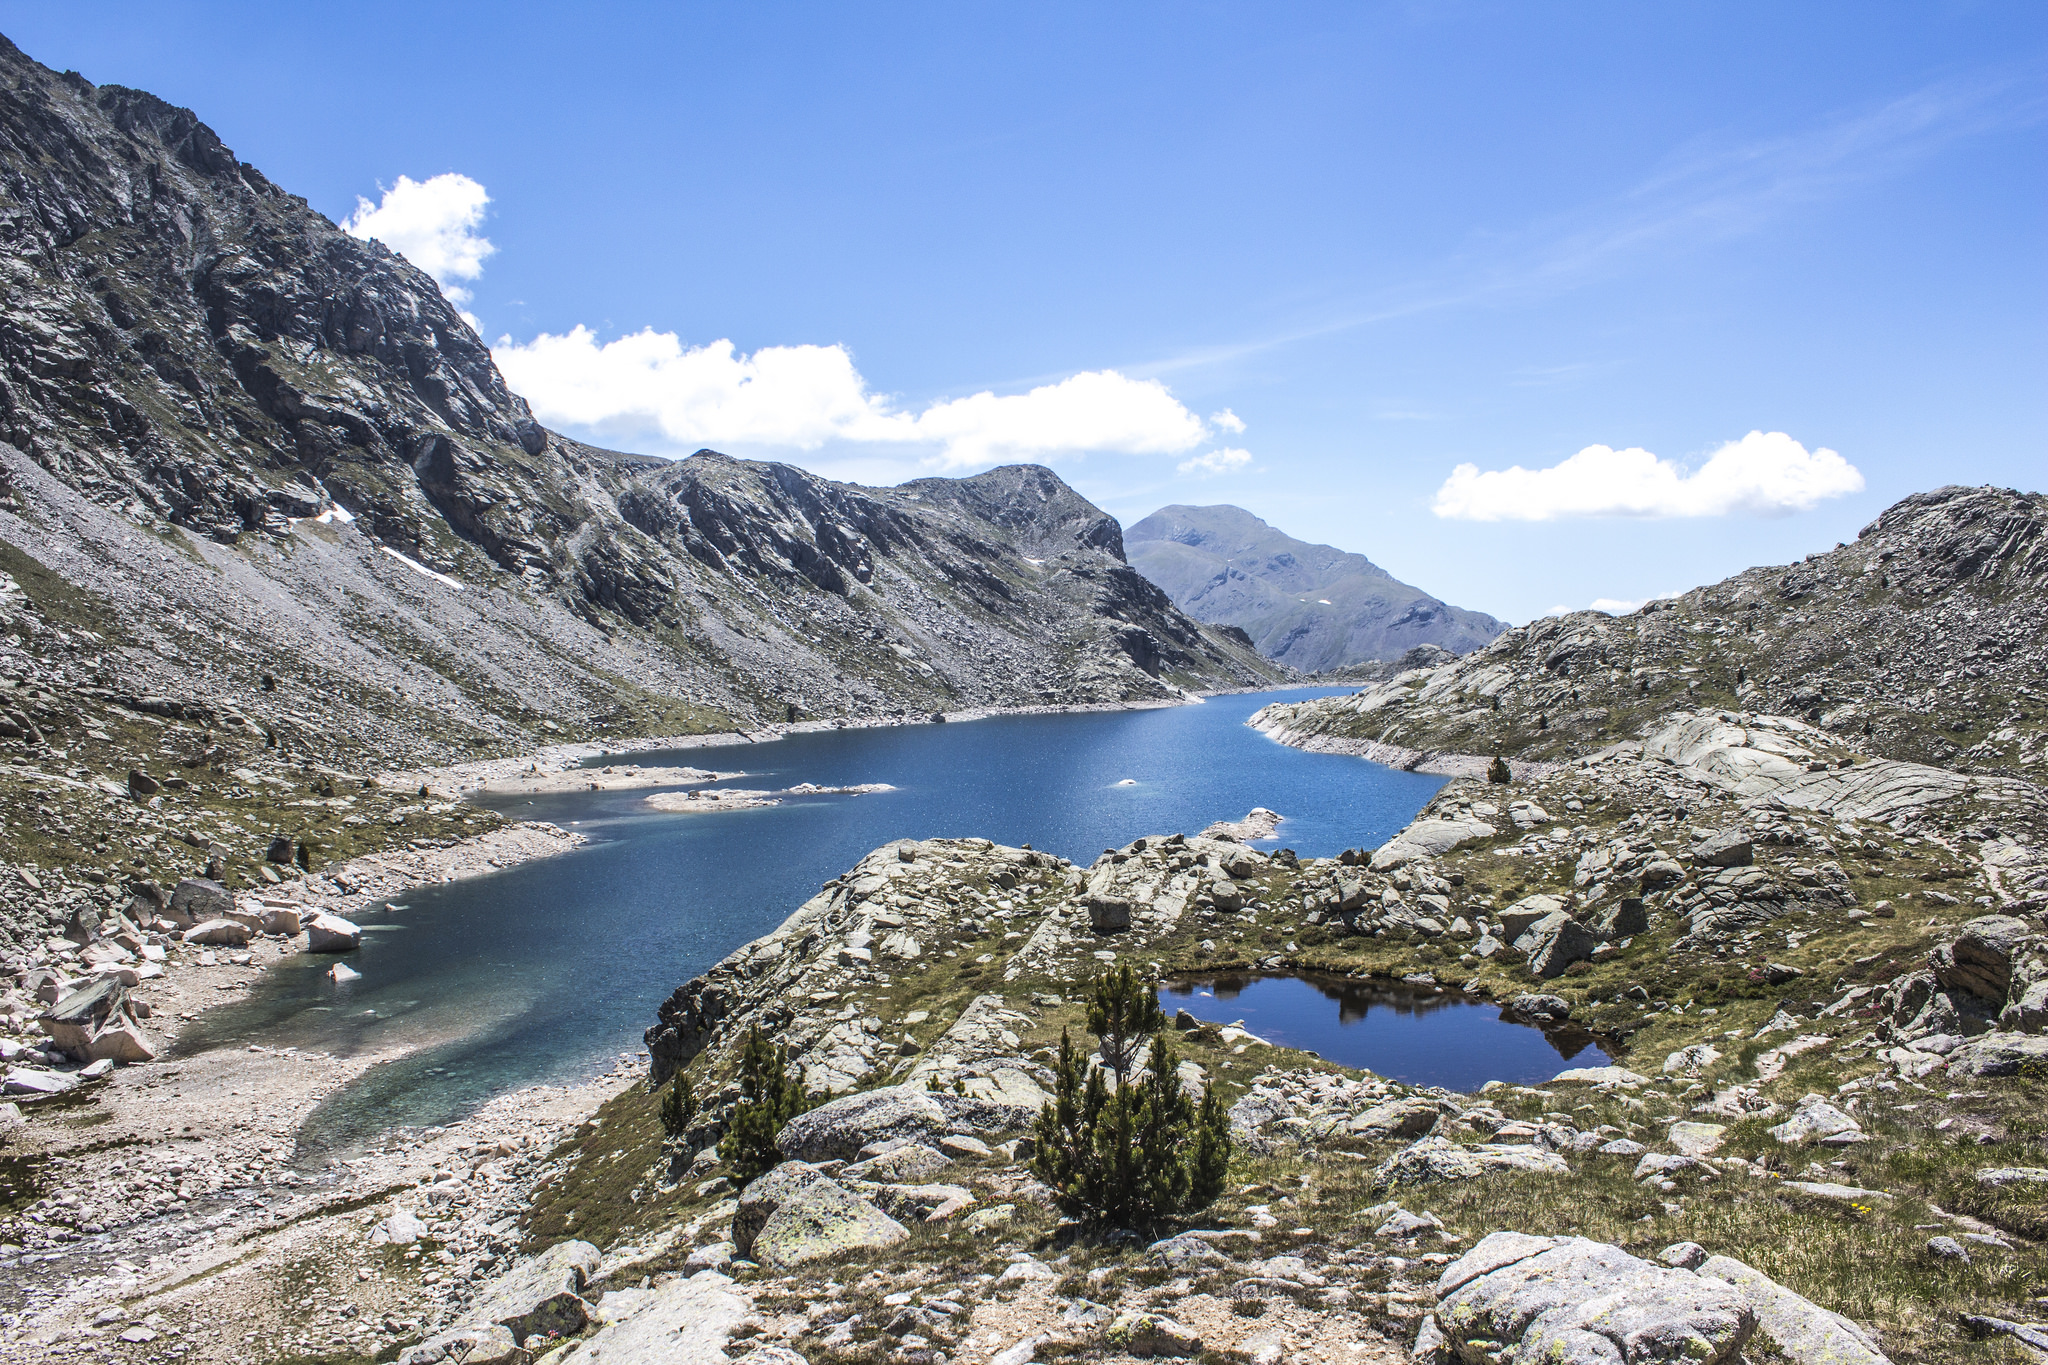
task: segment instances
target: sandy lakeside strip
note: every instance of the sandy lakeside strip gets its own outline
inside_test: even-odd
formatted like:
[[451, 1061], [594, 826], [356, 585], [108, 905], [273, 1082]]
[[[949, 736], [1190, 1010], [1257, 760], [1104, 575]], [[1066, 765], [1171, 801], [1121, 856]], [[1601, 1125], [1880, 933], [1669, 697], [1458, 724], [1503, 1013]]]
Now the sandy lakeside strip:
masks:
[[[92, 1314], [117, 1303], [154, 1302], [172, 1326], [181, 1311], [197, 1313], [177, 1333], [186, 1360], [243, 1360], [248, 1338], [271, 1338], [280, 1357], [301, 1346], [304, 1304], [283, 1293], [275, 1272], [296, 1262], [346, 1268], [336, 1285], [383, 1263], [368, 1237], [367, 1207], [432, 1209], [419, 1191], [438, 1181], [468, 1258], [490, 1257], [506, 1240], [488, 1230], [518, 1213], [554, 1142], [642, 1072], [624, 1055], [612, 1074], [577, 1087], [535, 1086], [497, 1096], [459, 1123], [302, 1166], [297, 1135], [320, 1104], [373, 1066], [413, 1050], [405, 1045], [345, 1057], [254, 1042], [118, 1068], [107, 1079], [66, 1095], [21, 1105], [19, 1121], [0, 1121], [0, 1147], [32, 1177], [35, 1196], [0, 1224], [0, 1363], [94, 1352], [149, 1311], [133, 1312], [111, 1331], [90, 1328]], [[243, 895], [338, 915], [423, 887], [491, 873], [581, 848], [585, 837], [545, 823], [522, 821], [437, 848], [394, 848]], [[303, 941], [258, 938], [241, 952], [172, 947], [165, 974], [135, 988], [159, 1031], [243, 1000], [268, 969], [304, 953]], [[382, 1318], [334, 1325], [352, 1346], [389, 1340], [383, 1318], [424, 1325], [445, 1307], [429, 1266], [376, 1295], [388, 1307]]]
[[[620, 760], [616, 766], [630, 770], [632, 754], [664, 751], [735, 747], [771, 743], [792, 735], [973, 721], [1015, 716], [1078, 714], [1149, 710], [1203, 703], [1207, 695], [1188, 693], [1179, 698], [1117, 703], [976, 708], [943, 713], [943, 722], [926, 716], [865, 718], [774, 723], [750, 729], [692, 735], [636, 738], [542, 746], [529, 754], [508, 758], [477, 760], [443, 767], [385, 771], [375, 781], [393, 790], [427, 787], [430, 793], [445, 799], [481, 792], [592, 790], [587, 761], [599, 758]], [[613, 785], [624, 790], [635, 786], [678, 785], [746, 775], [734, 772], [714, 777], [638, 782], [623, 773]], [[562, 785], [515, 788], [512, 783], [539, 783], [552, 780]], [[669, 769], [676, 772], [700, 772], [696, 769]], [[658, 768], [638, 771], [663, 772]]]

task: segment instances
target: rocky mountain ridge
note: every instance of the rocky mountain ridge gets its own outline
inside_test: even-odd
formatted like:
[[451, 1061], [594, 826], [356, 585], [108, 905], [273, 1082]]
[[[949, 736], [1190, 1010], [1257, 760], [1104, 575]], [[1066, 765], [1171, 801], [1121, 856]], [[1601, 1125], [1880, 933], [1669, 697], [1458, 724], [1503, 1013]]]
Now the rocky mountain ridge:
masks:
[[1226, 505], [1198, 507], [1176, 505], [1160, 509], [1125, 531], [1130, 561], [1196, 619], [1243, 628], [1262, 654], [1308, 674], [1392, 661], [1416, 647], [1439, 647], [1456, 656], [1488, 643], [1505, 627], [1489, 615], [1451, 606], [1395, 578], [1362, 555], [1295, 540], [1242, 509]]
[[1490, 646], [1454, 661], [1413, 669], [1352, 696], [1267, 708], [1253, 722], [1285, 742], [1378, 755], [1396, 764], [1465, 767], [1496, 754], [1522, 763], [1563, 762], [1642, 735], [1674, 711], [1709, 709], [1800, 717], [1868, 754], [1981, 773], [2041, 778], [2048, 770], [2048, 553], [2048, 497], [2005, 489], [1948, 487], [1906, 498], [1867, 526], [1855, 541], [1787, 566], [1754, 569], [1618, 618], [1591, 611], [1549, 617], [1508, 631]]
[[678, 733], [798, 718], [909, 715], [991, 706], [1172, 700], [1178, 690], [1248, 686], [1280, 675], [1236, 640], [1195, 624], [1124, 563], [1115, 524], [1045, 470], [1021, 467], [890, 490], [839, 485], [787, 466], [736, 461], [707, 451], [675, 463], [605, 451], [547, 432], [505, 385], [484, 345], [426, 275], [376, 242], [356, 240], [230, 152], [198, 118], [142, 92], [55, 73], [0, 45], [0, 233], [7, 281], [0, 319], [0, 526], [31, 600], [48, 568], [72, 618], [99, 637], [76, 665], [122, 686], [259, 711], [273, 698], [250, 693], [268, 675], [327, 738], [324, 756], [444, 761], [467, 748], [525, 747], [550, 736]]

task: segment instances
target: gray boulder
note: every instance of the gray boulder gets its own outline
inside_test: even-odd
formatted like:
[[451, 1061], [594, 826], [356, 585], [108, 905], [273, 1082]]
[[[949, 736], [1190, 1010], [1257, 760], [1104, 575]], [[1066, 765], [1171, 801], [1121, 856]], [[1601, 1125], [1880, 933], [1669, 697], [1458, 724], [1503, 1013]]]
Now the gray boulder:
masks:
[[1708, 1365], [1736, 1359], [1757, 1325], [1756, 1313], [1732, 1287], [1640, 1260], [1617, 1248], [1578, 1237], [1540, 1237], [1497, 1231], [1445, 1268], [1437, 1286], [1439, 1301], [1419, 1335], [1414, 1352], [1418, 1360], [1484, 1365], [1505, 1361], [1542, 1362], [1546, 1365], [1663, 1365], [1667, 1362]]
[[1808, 1094], [1800, 1100], [1793, 1115], [1784, 1122], [1771, 1128], [1768, 1132], [1778, 1141], [1789, 1144], [1806, 1144], [1844, 1134], [1861, 1132], [1857, 1121], [1816, 1094]]
[[1967, 1250], [1951, 1237], [1939, 1235], [1927, 1240], [1926, 1250], [1938, 1260], [1960, 1263], [1966, 1265], [1971, 1264], [1971, 1258]]
[[922, 1143], [906, 1142], [847, 1166], [839, 1172], [839, 1178], [880, 1182], [911, 1182], [926, 1179], [941, 1172], [954, 1163], [950, 1157]]
[[233, 894], [221, 882], [200, 878], [186, 878], [176, 885], [165, 908], [166, 917], [183, 926], [225, 918], [234, 910]]
[[1752, 865], [1754, 861], [1753, 845], [1749, 834], [1738, 830], [1726, 830], [1701, 836], [1693, 845], [1689, 856], [1696, 865], [1711, 867], [1735, 867]]
[[1944, 989], [1964, 991], [1996, 1007], [2005, 1005], [2010, 990], [2015, 962], [2038, 939], [2025, 922], [2011, 916], [1985, 915], [1967, 922], [1956, 939], [1935, 949], [1928, 962], [1937, 980]]
[[2037, 980], [2017, 987], [2014, 998], [1997, 1017], [2000, 1028], [2010, 1031], [2034, 1033], [2048, 1030], [2048, 980]]
[[654, 1288], [651, 1298], [630, 1315], [571, 1345], [558, 1359], [560, 1365], [708, 1365], [725, 1365], [729, 1358], [726, 1349], [733, 1332], [752, 1310], [750, 1302], [731, 1291], [732, 1279], [708, 1269]]
[[1546, 894], [1536, 894], [1523, 898], [1500, 912], [1499, 917], [1503, 926], [1502, 937], [1512, 945], [1533, 925], [1551, 916], [1563, 913], [1565, 903], [1558, 897]]
[[1138, 1357], [1185, 1357], [1198, 1355], [1202, 1349], [1202, 1339], [1196, 1332], [1161, 1314], [1149, 1312], [1127, 1312], [1118, 1314], [1104, 1334], [1104, 1340], [1113, 1350]]
[[183, 932], [183, 941], [189, 945], [239, 947], [245, 946], [255, 934], [251, 927], [235, 919], [218, 918], [199, 922]]
[[1439, 857], [1464, 843], [1492, 837], [1496, 832], [1493, 826], [1474, 820], [1451, 820], [1431, 819], [1415, 821], [1376, 851], [1371, 861], [1371, 870], [1383, 872], [1395, 869], [1419, 859]]
[[1386, 1160], [1374, 1173], [1375, 1186], [1385, 1188], [1399, 1184], [1437, 1183], [1471, 1179], [1497, 1170], [1516, 1170], [1535, 1173], [1569, 1175], [1569, 1166], [1561, 1155], [1533, 1145], [1509, 1144], [1458, 1145], [1441, 1136], [1427, 1136]]
[[573, 1240], [556, 1244], [483, 1287], [464, 1313], [472, 1323], [501, 1325], [522, 1345], [529, 1336], [551, 1333], [574, 1335], [590, 1321], [590, 1308], [580, 1293], [603, 1259], [599, 1250], [588, 1242]]
[[1537, 922], [1514, 945], [1528, 954], [1528, 968], [1540, 979], [1550, 980], [1560, 975], [1572, 964], [1590, 958], [1599, 941], [1589, 928], [1561, 913]]
[[1424, 1136], [1434, 1129], [1440, 1118], [1439, 1110], [1433, 1101], [1411, 1097], [1386, 1102], [1372, 1107], [1352, 1117], [1345, 1124], [1346, 1131], [1357, 1136], [1383, 1140], [1406, 1140]]
[[484, 1325], [460, 1327], [439, 1334], [400, 1353], [397, 1359], [399, 1365], [515, 1365], [526, 1357], [508, 1329], [493, 1323]]
[[315, 915], [305, 926], [309, 952], [340, 953], [352, 951], [361, 946], [362, 930], [354, 923], [338, 916], [323, 913]]
[[2048, 1065], [2048, 1036], [1993, 1031], [1968, 1041], [1949, 1055], [1948, 1072], [1952, 1077], [1969, 1076], [1992, 1078], [2018, 1075], [2023, 1067]]
[[1091, 929], [1097, 933], [1115, 933], [1129, 929], [1132, 921], [1132, 906], [1129, 900], [1110, 896], [1090, 895], [1082, 899], [1082, 904], [1088, 913]]
[[1612, 904], [1595, 907], [1588, 915], [1588, 922], [1598, 937], [1605, 940], [1624, 938], [1647, 931], [1649, 927], [1648, 914], [1644, 903], [1640, 898], [1626, 897]]
[[1569, 1019], [1571, 1012], [1571, 1004], [1559, 996], [1547, 994], [1523, 993], [1513, 996], [1508, 1002], [1507, 1007], [1509, 1011], [1524, 1018], [1546, 1023], [1557, 1023]]
[[986, 1140], [1029, 1131], [1036, 1116], [1035, 1108], [898, 1085], [840, 1097], [794, 1118], [777, 1136], [778, 1150], [793, 1161], [855, 1160], [868, 1144], [901, 1138], [934, 1144], [950, 1132], [967, 1132]]
[[[851, 1251], [881, 1249], [908, 1239], [909, 1230], [875, 1205], [828, 1178], [821, 1177], [779, 1194], [773, 1209], [742, 1248], [748, 1258], [774, 1269], [787, 1269]], [[735, 1243], [739, 1242], [738, 1223], [735, 1219]]]
[[1176, 1273], [1199, 1273], [1206, 1269], [1219, 1269], [1231, 1264], [1230, 1258], [1205, 1239], [1184, 1233], [1152, 1243], [1148, 1251], [1170, 1270]]
[[751, 1181], [740, 1195], [732, 1223], [731, 1236], [736, 1256], [751, 1259], [755, 1237], [782, 1202], [814, 1184], [831, 1181], [829, 1177], [803, 1161], [787, 1161]]
[[1781, 1353], [1801, 1365], [1890, 1365], [1873, 1334], [1848, 1318], [1816, 1305], [1741, 1262], [1722, 1255], [1708, 1259], [1696, 1272], [1702, 1281], [1723, 1283], [1733, 1289], [1756, 1318], [1759, 1329], [1777, 1345]]

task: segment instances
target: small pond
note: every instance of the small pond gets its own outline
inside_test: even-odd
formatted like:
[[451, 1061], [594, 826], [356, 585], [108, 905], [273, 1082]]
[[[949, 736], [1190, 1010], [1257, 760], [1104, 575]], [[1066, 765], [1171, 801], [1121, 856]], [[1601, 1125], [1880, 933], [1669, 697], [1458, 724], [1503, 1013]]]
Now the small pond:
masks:
[[1161, 988], [1158, 999], [1169, 1015], [1182, 1008], [1202, 1021], [1236, 1024], [1274, 1044], [1313, 1052], [1326, 1060], [1410, 1084], [1470, 1092], [1491, 1080], [1525, 1084], [1547, 1081], [1564, 1068], [1607, 1065], [1612, 1061], [1583, 1030], [1545, 1030], [1507, 1018], [1499, 1006], [1451, 991], [1327, 977], [1284, 975], [1230, 974], [1176, 980]]

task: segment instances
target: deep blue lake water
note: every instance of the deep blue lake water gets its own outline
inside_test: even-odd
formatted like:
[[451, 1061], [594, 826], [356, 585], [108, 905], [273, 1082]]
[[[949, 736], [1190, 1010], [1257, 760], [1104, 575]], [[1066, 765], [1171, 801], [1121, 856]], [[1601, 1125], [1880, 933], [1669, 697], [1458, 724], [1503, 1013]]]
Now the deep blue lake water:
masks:
[[1263, 804], [1287, 817], [1276, 844], [1313, 857], [1381, 843], [1409, 820], [1443, 782], [1346, 757], [1306, 753], [1271, 742], [1242, 723], [1263, 704], [1329, 692], [1300, 690], [1214, 698], [1202, 704], [1145, 711], [1006, 717], [973, 722], [800, 734], [773, 742], [634, 754], [631, 761], [747, 771], [728, 786], [759, 788], [887, 782], [896, 792], [801, 799], [764, 809], [703, 815], [650, 812], [640, 791], [487, 799], [494, 810], [571, 826], [595, 842], [580, 851], [482, 878], [419, 890], [358, 914], [367, 942], [347, 959], [363, 978], [338, 986], [323, 975], [331, 959], [304, 958], [268, 973], [249, 1000], [213, 1012], [179, 1039], [185, 1049], [261, 1041], [346, 1054], [407, 1044], [417, 1050], [373, 1070], [329, 1101], [306, 1133], [313, 1146], [359, 1141], [391, 1126], [445, 1122], [506, 1088], [579, 1079], [638, 1045], [662, 998], [742, 943], [772, 929], [820, 887], [876, 846], [900, 837], [979, 836], [1054, 852], [1082, 863], [1142, 835], [1195, 831]]
[[1160, 989], [1159, 1000], [1169, 1015], [1182, 1008], [1199, 1019], [1224, 1024], [1241, 1022], [1248, 1031], [1273, 1043], [1316, 1052], [1322, 1058], [1407, 1083], [1470, 1091], [1493, 1079], [1523, 1084], [1547, 1081], [1566, 1067], [1607, 1065], [1611, 1061], [1584, 1032], [1546, 1032], [1503, 1019], [1499, 1007], [1451, 993], [1383, 986], [1336, 978], [1232, 975], [1175, 981]]

